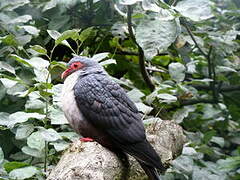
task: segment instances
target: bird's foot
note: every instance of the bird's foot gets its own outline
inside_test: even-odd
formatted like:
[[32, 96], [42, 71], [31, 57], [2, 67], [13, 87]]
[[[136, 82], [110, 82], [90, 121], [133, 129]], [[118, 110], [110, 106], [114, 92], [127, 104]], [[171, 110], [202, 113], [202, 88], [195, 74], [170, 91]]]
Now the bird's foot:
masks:
[[83, 142], [91, 142], [95, 141], [91, 138], [87, 137], [85, 138], [80, 138], [80, 141]]

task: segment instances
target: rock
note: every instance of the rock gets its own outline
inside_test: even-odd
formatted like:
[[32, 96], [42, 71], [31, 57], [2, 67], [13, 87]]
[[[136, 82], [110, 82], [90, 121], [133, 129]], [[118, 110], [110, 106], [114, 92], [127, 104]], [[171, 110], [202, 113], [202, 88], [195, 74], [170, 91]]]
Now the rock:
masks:
[[[62, 157], [57, 165], [52, 171], [46, 180], [107, 180], [120, 179], [122, 167], [118, 159], [114, 154], [103, 147], [99, 144], [95, 142], [86, 142], [76, 141], [69, 149]], [[160, 156], [163, 163], [165, 167], [168, 167], [173, 159], [180, 155], [184, 144], [186, 140], [181, 127], [172, 121], [164, 120], [166, 121], [156, 121], [156, 123], [153, 123], [146, 128], [147, 136], [148, 141], [149, 141]], [[134, 158], [130, 157], [129, 159], [131, 167], [130, 168], [130, 176], [129, 180], [142, 180], [147, 178], [144, 172], [141, 168], [138, 163]]]

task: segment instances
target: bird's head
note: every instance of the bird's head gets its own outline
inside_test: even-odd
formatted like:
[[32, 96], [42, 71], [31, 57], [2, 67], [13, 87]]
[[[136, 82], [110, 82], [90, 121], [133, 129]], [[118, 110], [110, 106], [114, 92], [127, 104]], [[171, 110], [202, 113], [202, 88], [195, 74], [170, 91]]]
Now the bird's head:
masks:
[[100, 67], [100, 66], [97, 61], [91, 59], [91, 58], [81, 56], [77, 56], [73, 58], [72, 58], [67, 65], [67, 69], [62, 73], [61, 78], [64, 79], [71, 74], [75, 72], [80, 70], [87, 71], [87, 70], [96, 68], [96, 69]]

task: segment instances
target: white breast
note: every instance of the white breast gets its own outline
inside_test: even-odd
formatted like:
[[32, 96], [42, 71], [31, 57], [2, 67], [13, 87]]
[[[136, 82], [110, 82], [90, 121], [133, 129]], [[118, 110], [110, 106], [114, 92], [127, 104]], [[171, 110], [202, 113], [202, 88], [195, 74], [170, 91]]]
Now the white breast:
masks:
[[77, 81], [79, 75], [78, 71], [77, 71], [68, 76], [65, 80], [64, 83], [62, 90], [62, 109], [67, 119], [74, 130], [81, 134], [80, 130], [78, 127], [81, 123], [81, 121], [84, 121], [84, 117], [78, 107], [76, 102], [73, 88]]

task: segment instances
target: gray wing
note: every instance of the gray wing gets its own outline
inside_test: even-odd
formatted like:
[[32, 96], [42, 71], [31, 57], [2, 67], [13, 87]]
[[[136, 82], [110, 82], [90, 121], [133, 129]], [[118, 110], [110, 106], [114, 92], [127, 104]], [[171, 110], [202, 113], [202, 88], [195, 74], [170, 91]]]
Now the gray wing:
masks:
[[114, 141], [119, 143], [123, 145], [126, 144], [133, 144], [145, 140], [145, 130], [142, 122], [141, 117], [136, 107], [132, 101], [128, 98], [124, 90], [116, 83], [111, 80], [108, 76], [104, 75], [95, 74], [91, 74], [82, 78], [82, 79], [77, 81], [76, 85], [74, 87], [74, 92], [77, 104], [81, 111], [88, 121], [96, 127], [107, 133]]

